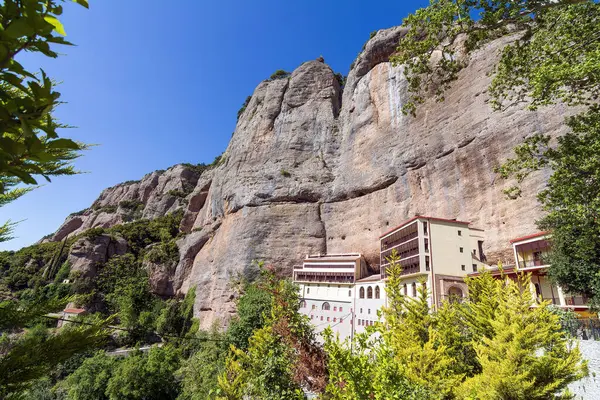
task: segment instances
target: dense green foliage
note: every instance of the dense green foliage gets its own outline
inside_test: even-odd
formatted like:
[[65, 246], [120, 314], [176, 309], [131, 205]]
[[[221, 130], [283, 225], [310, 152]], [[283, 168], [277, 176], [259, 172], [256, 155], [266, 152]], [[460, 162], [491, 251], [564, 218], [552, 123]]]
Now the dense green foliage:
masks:
[[529, 285], [529, 276], [523, 274], [518, 281], [494, 279], [488, 272], [479, 277], [467, 279], [470, 298], [463, 303], [447, 303], [432, 312], [427, 305], [427, 290], [422, 284], [417, 299], [405, 297], [402, 292], [401, 268], [393, 258], [388, 271], [389, 280], [386, 287], [388, 306], [383, 308], [384, 321], [367, 328], [367, 332], [356, 335], [351, 352], [347, 344], [338, 343], [328, 331], [325, 346], [328, 357], [329, 379], [325, 398], [330, 399], [443, 399], [540, 399], [561, 399], [568, 384], [579, 379], [588, 372], [578, 349], [562, 330], [560, 318], [544, 303], [532, 308], [534, 299], [530, 291], [520, 289]]
[[558, 101], [571, 105], [580, 104], [589, 104], [600, 95], [600, 38], [598, 30], [599, 4], [591, 0], [561, 0], [550, 2], [543, 2], [536, 0], [514, 1], [452, 0], [431, 0], [430, 5], [408, 16], [402, 23], [409, 28], [406, 35], [401, 39], [396, 54], [390, 59], [397, 64], [404, 64], [412, 99], [403, 106], [405, 111], [414, 113], [418, 104], [424, 101], [428, 92], [433, 91], [439, 100], [443, 100], [444, 93], [468, 62], [464, 54], [468, 55], [492, 39], [511, 33], [513, 41], [503, 48], [490, 88], [491, 104], [496, 109], [524, 101], [532, 109]]
[[247, 96], [244, 102], [241, 107], [238, 111], [237, 114], [237, 120], [239, 121], [240, 118], [243, 114], [246, 109], [252, 98], [252, 96]]

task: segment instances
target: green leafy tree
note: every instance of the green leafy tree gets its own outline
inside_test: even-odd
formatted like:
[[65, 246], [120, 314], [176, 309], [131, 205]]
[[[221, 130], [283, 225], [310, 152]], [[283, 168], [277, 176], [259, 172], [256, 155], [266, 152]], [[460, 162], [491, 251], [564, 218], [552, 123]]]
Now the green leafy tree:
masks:
[[[37, 185], [36, 176], [41, 176], [49, 181], [52, 176], [71, 175], [78, 173], [73, 167], [72, 162], [87, 146], [67, 138], [59, 138], [58, 129], [66, 127], [55, 119], [52, 113], [60, 103], [60, 93], [56, 91], [52, 80], [42, 69], [38, 72], [29, 71], [16, 60], [17, 56], [23, 52], [31, 52], [40, 53], [48, 57], [55, 58], [59, 55], [54, 49], [55, 45], [71, 45], [64, 38], [66, 33], [59, 19], [62, 13], [64, 0], [5, 0], [0, 5], [0, 206], [14, 200], [27, 192], [29, 188], [16, 188], [18, 184]], [[0, 241], [9, 240], [13, 224], [8, 222], [0, 227]], [[87, 7], [87, 0], [77, 0], [76, 2]]]
[[0, 393], [1, 397], [18, 394], [29, 387], [35, 380], [47, 375], [60, 364], [68, 360], [74, 355], [103, 345], [107, 338], [106, 321], [99, 321], [84, 325], [72, 323], [55, 332], [36, 322], [49, 310], [54, 309], [54, 305], [40, 304], [25, 307], [12, 301], [0, 303], [0, 351]]
[[242, 350], [232, 345], [230, 354], [226, 361], [224, 372], [218, 378], [220, 399], [300, 399], [304, 398], [302, 387], [321, 392], [326, 383], [326, 370], [324, 353], [318, 344], [308, 318], [297, 312], [300, 302], [298, 288], [288, 280], [278, 279], [273, 269], [269, 267], [261, 268], [261, 280], [263, 287], [271, 296], [271, 311], [263, 326], [250, 337], [247, 350]]
[[522, 275], [517, 282], [494, 279], [489, 272], [467, 280], [470, 297], [463, 303], [446, 303], [436, 310], [428, 310], [426, 289], [422, 286], [418, 298], [408, 298], [402, 294], [401, 268], [397, 263], [397, 256], [392, 256], [388, 270], [389, 279], [386, 286], [388, 305], [381, 312], [384, 321], [367, 328], [367, 332], [356, 336], [351, 348], [335, 340], [329, 332], [326, 336], [325, 347], [328, 358], [329, 379], [324, 398], [341, 399], [448, 399], [452, 398], [468, 400], [485, 399], [516, 400], [569, 398], [566, 392], [567, 385], [586, 375], [587, 367], [578, 349], [562, 328], [559, 316], [544, 303], [531, 307], [535, 299], [529, 290], [530, 276]]
[[[556, 281], [569, 293], [581, 293], [590, 298], [591, 305], [596, 309], [600, 307], [600, 158], [600, 107], [594, 105], [586, 113], [566, 119], [571, 131], [557, 139], [557, 145], [551, 145], [550, 138], [544, 135], [533, 136], [516, 149], [516, 157], [507, 161], [500, 170], [503, 177], [516, 176], [519, 184], [532, 172], [545, 167], [551, 168], [553, 172], [544, 190], [539, 193], [538, 198], [546, 214], [538, 223], [540, 229], [552, 232], [552, 251], [549, 256], [550, 268], [550, 276]], [[518, 196], [521, 192], [517, 186], [508, 190], [510, 196]]]
[[179, 365], [180, 354], [177, 348], [168, 345], [163, 347], [153, 347], [147, 354], [141, 353], [130, 355], [119, 363], [106, 387], [106, 392], [110, 400], [126, 399], [153, 400], [176, 399], [180, 389], [179, 381], [174, 377]]
[[600, 69], [600, 34], [597, 23], [600, 10], [600, 6], [592, 0], [564, 0], [550, 1], [528, 0], [521, 1], [453, 0], [431, 0], [429, 6], [421, 9], [404, 19], [403, 24], [407, 29], [391, 61], [396, 64], [405, 66], [411, 97], [404, 107], [405, 111], [414, 113], [418, 105], [424, 102], [428, 93], [433, 93], [439, 101], [444, 99], [443, 95], [467, 63], [468, 55], [493, 39], [511, 34], [510, 42], [502, 50], [490, 88], [491, 104], [497, 110], [509, 104], [524, 102], [532, 109], [555, 102], [559, 100], [570, 105], [590, 105], [600, 94], [599, 77]]
[[108, 396], [106, 392], [107, 387], [110, 380], [113, 375], [118, 363], [118, 359], [114, 357], [109, 356], [104, 352], [99, 352], [92, 357], [85, 359], [80, 367], [61, 384], [65, 389], [69, 400], [108, 400]]
[[248, 341], [256, 329], [261, 328], [264, 324], [266, 318], [270, 315], [272, 298], [270, 293], [262, 287], [261, 283], [259, 282], [247, 285], [242, 296], [241, 295], [237, 303], [237, 315], [231, 322], [227, 331], [227, 338], [229, 342], [238, 348], [244, 350], [248, 348]]

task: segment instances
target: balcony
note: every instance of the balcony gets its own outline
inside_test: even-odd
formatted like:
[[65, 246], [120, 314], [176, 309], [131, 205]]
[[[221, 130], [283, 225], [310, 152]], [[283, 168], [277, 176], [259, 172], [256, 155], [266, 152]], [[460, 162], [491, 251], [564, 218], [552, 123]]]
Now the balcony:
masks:
[[419, 254], [418, 242], [414, 242], [416, 244], [405, 249], [400, 250], [396, 249], [391, 249], [381, 253], [381, 263], [387, 262], [387, 258], [390, 257], [394, 250], [396, 250], [400, 260], [406, 259], [415, 256]]
[[[419, 258], [415, 256], [414, 260], [409, 261], [404, 264], [400, 262], [402, 269], [401, 276], [412, 274], [419, 273], [421, 272]], [[389, 263], [385, 263], [380, 266], [380, 271], [382, 279], [387, 277], [387, 269], [390, 265]]]
[[524, 259], [526, 260], [519, 259], [519, 263], [518, 265], [520, 269], [541, 267], [545, 267], [549, 265], [545, 260], [541, 259]]
[[298, 282], [302, 282], [343, 283], [354, 283], [354, 275], [350, 273], [332, 273], [310, 272], [296, 272], [294, 281]]
[[416, 231], [406, 235], [405, 235], [399, 238], [392, 241], [386, 242], [382, 242], [381, 245], [381, 250], [383, 251], [391, 248], [395, 246], [416, 238], [418, 237], [418, 232]]

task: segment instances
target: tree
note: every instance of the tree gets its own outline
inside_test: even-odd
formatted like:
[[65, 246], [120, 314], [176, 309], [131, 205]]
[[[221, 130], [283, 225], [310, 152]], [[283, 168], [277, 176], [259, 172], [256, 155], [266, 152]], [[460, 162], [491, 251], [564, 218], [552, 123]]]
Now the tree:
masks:
[[117, 358], [109, 356], [104, 352], [99, 352], [92, 357], [87, 358], [77, 370], [73, 374], [69, 375], [65, 382], [61, 384], [65, 388], [68, 400], [108, 400], [108, 395], [105, 393], [109, 382], [114, 373], [118, 362]]
[[597, 239], [600, 226], [598, 218], [598, 143], [600, 110], [597, 104], [600, 94], [600, 3], [590, 0], [526, 0], [522, 1], [444, 0], [431, 0], [430, 5], [407, 17], [404, 22], [408, 29], [391, 61], [404, 65], [411, 96], [403, 111], [415, 114], [418, 107], [432, 91], [439, 101], [467, 62], [469, 54], [496, 38], [507, 35], [507, 42], [495, 67], [489, 92], [493, 109], [498, 110], [524, 103], [530, 110], [558, 102], [584, 110], [578, 116], [569, 118], [565, 121], [572, 131], [555, 142], [546, 134], [536, 133], [525, 139], [524, 143], [515, 149], [515, 157], [506, 161], [497, 171], [504, 178], [515, 177], [518, 184], [505, 191], [513, 199], [520, 195], [519, 185], [534, 171], [548, 167], [554, 172], [547, 186], [537, 197], [548, 215], [538, 222], [538, 228], [552, 232], [553, 250], [550, 260], [550, 276], [569, 292], [586, 294], [597, 308], [600, 300], [593, 298], [600, 294], [600, 244]]
[[107, 337], [106, 320], [83, 325], [73, 323], [66, 326], [56, 332], [52, 332], [43, 325], [38, 322], [43, 315], [55, 308], [57, 304], [35, 304], [28, 307], [13, 301], [5, 301], [0, 304], [0, 353], [0, 395], [3, 397], [23, 391], [35, 380], [47, 375], [61, 363], [66, 361], [74, 355], [100, 346], [105, 343]]
[[325, 344], [328, 359], [329, 381], [325, 395], [333, 399], [445, 399], [452, 398], [468, 400], [489, 399], [509, 400], [550, 399], [564, 398], [567, 385], [586, 375], [587, 369], [578, 349], [562, 330], [559, 316], [544, 303], [531, 307], [535, 299], [529, 290], [530, 276], [522, 275], [518, 281], [497, 280], [485, 272], [479, 277], [467, 279], [470, 297], [465, 303], [446, 303], [436, 310], [428, 310], [426, 289], [422, 286], [418, 297], [414, 299], [402, 295], [401, 270], [396, 258], [391, 257], [387, 281], [388, 306], [382, 309], [383, 321], [367, 328], [367, 333], [357, 335], [350, 351], [347, 345], [337, 342], [329, 331]]
[[[58, 19], [62, 12], [62, 4], [65, 0], [30, 0], [26, 1], [6, 0], [0, 4], [0, 206], [12, 201], [28, 192], [31, 188], [15, 187], [20, 184], [37, 185], [36, 176], [41, 176], [49, 182], [51, 177], [77, 174], [71, 162], [88, 146], [66, 138], [59, 137], [58, 130], [67, 126], [60, 123], [51, 114], [60, 103], [60, 93], [55, 90], [54, 82], [41, 70], [37, 73], [27, 70], [15, 59], [21, 52], [36, 52], [55, 59], [59, 54], [51, 47], [57, 44], [62, 45], [71, 45], [64, 39], [65, 33], [64, 28]], [[9, 240], [12, 225], [9, 221], [0, 227], [0, 241]], [[88, 8], [88, 0], [75, 0], [80, 4]]]
[[232, 345], [230, 354], [226, 360], [225, 369], [218, 379], [220, 398], [229, 400], [246, 398], [255, 399], [304, 399], [302, 387], [320, 392], [326, 384], [326, 370], [324, 353], [318, 344], [308, 318], [297, 312], [300, 302], [298, 288], [288, 280], [278, 279], [272, 267], [261, 268], [260, 281], [263, 289], [269, 293], [271, 298], [270, 314], [265, 320], [264, 326], [255, 331], [249, 340], [248, 347], [245, 351]]
[[[594, 106], [585, 113], [567, 119], [567, 124], [572, 130], [557, 140], [557, 144], [553, 146], [547, 136], [539, 135], [532, 137], [516, 149], [516, 157], [508, 161], [499, 171], [504, 176], [517, 175], [518, 182], [522, 182], [530, 173], [541, 168], [549, 167], [553, 172], [544, 190], [539, 193], [538, 198], [546, 214], [538, 223], [540, 229], [552, 232], [552, 250], [549, 257], [551, 278], [558, 282], [567, 293], [581, 293], [590, 298], [590, 304], [596, 309], [600, 308], [600, 160], [600, 107]], [[517, 196], [520, 192], [518, 187], [508, 190], [509, 195]]]
[[427, 92], [434, 92], [438, 100], [443, 100], [443, 93], [458, 76], [459, 71], [466, 66], [467, 56], [491, 40], [506, 35], [511, 35], [511, 41], [502, 50], [490, 88], [491, 104], [496, 109], [524, 101], [533, 109], [559, 100], [570, 105], [591, 104], [600, 94], [600, 54], [600, 33], [597, 20], [600, 15], [600, 5], [591, 0], [558, 0], [554, 1], [526, 0], [522, 1], [452, 0], [431, 0], [430, 4], [404, 19], [403, 24], [408, 29], [391, 60], [394, 64], [405, 65], [405, 73], [408, 80], [411, 97], [403, 110], [414, 113], [418, 105], [424, 102]]
[[178, 349], [169, 345], [162, 347], [154, 347], [146, 354], [140, 352], [130, 355], [119, 363], [106, 387], [106, 392], [110, 400], [126, 399], [157, 400], [175, 399], [179, 392], [179, 383], [174, 375], [179, 366], [180, 353]]
[[242, 296], [239, 299], [237, 303], [237, 315], [231, 322], [227, 331], [227, 338], [230, 343], [242, 350], [248, 349], [248, 341], [256, 329], [261, 328], [264, 324], [266, 318], [270, 315], [272, 301], [270, 293], [262, 288], [260, 282], [247, 285]]

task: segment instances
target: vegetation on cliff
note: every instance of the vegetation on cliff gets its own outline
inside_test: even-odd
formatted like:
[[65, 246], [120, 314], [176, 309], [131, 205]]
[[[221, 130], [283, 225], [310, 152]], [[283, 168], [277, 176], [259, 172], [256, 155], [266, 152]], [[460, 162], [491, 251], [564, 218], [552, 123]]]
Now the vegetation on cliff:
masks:
[[600, 131], [600, 109], [597, 104], [600, 93], [600, 3], [590, 0], [561, 0], [549, 2], [530, 0], [520, 2], [432, 0], [429, 6], [420, 10], [403, 20], [409, 31], [400, 41], [397, 52], [391, 59], [395, 64], [404, 64], [411, 98], [404, 106], [404, 111], [414, 114], [430, 92], [434, 92], [438, 100], [444, 100], [444, 93], [457, 78], [460, 71], [466, 66], [469, 55], [492, 39], [504, 36], [510, 37], [496, 65], [489, 90], [491, 106], [497, 111], [524, 104], [531, 110], [557, 103], [585, 110], [577, 116], [568, 118], [566, 123], [572, 130], [553, 144], [549, 135], [536, 132], [525, 139], [524, 143], [515, 149], [515, 157], [496, 170], [504, 178], [515, 178], [518, 185], [507, 189], [507, 195], [514, 198], [521, 194], [519, 186], [532, 172], [549, 167], [553, 172], [545, 189], [537, 196], [547, 215], [538, 221], [539, 229], [552, 232], [553, 251], [549, 261], [551, 278], [570, 292], [583, 294], [590, 298], [592, 307], [600, 308], [600, 220], [598, 150]]

